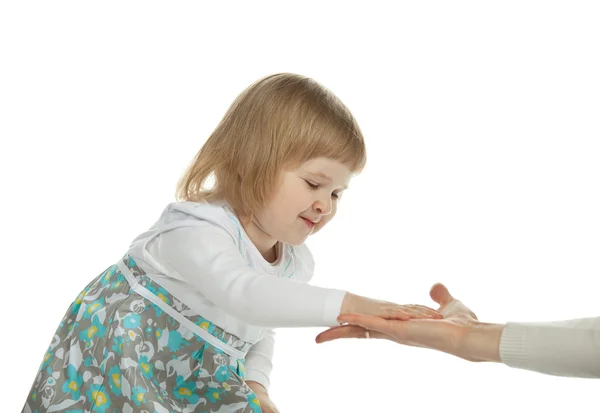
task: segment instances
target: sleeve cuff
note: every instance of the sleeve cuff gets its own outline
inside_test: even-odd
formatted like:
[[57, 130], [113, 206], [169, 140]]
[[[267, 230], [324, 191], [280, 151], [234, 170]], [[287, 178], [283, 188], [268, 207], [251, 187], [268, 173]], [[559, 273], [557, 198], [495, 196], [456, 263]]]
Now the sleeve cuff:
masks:
[[325, 305], [323, 311], [323, 319], [326, 326], [330, 327], [339, 325], [339, 322], [337, 320], [340, 314], [343, 301], [345, 296], [348, 292], [341, 290], [337, 290], [333, 289], [335, 290], [331, 290], [325, 301]]
[[526, 340], [527, 328], [524, 326], [517, 323], [507, 323], [504, 328], [502, 333], [499, 350], [500, 354], [500, 358], [503, 363], [511, 367], [522, 368], [525, 364], [527, 359], [526, 352], [526, 348], [525, 344]]

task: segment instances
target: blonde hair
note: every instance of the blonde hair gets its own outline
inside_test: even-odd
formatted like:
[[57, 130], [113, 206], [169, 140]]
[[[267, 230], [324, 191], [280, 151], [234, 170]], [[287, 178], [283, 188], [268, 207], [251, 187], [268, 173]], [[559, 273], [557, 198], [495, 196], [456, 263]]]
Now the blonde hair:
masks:
[[[278, 183], [282, 169], [319, 157], [328, 157], [347, 165], [352, 172], [357, 173], [363, 169], [366, 162], [366, 150], [362, 133], [352, 114], [336, 95], [312, 79], [295, 74], [281, 73], [260, 79], [241, 93], [230, 107], [219, 124], [199, 151], [177, 185], [177, 199], [181, 201], [211, 202], [225, 200], [240, 216], [250, 217], [269, 201]], [[211, 189], [205, 186], [209, 178], [214, 178], [214, 185]]]

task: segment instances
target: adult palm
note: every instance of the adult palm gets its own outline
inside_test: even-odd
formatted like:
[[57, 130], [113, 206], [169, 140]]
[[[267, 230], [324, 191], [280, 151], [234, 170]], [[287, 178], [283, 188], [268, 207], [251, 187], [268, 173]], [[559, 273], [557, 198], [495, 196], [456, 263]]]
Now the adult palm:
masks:
[[445, 317], [441, 319], [413, 319], [405, 321], [397, 320], [388, 320], [383, 318], [356, 314], [348, 314], [340, 316], [337, 320], [347, 324], [331, 328], [319, 334], [316, 338], [317, 344], [342, 338], [366, 338], [368, 329], [371, 338], [385, 339], [405, 345], [428, 348], [446, 352], [471, 361], [476, 361], [480, 358], [472, 356], [468, 344], [477, 334], [477, 329], [486, 325], [479, 323], [475, 314], [465, 305], [460, 301], [454, 298], [443, 284], [437, 283], [430, 289], [430, 296], [439, 306], [438, 311]]

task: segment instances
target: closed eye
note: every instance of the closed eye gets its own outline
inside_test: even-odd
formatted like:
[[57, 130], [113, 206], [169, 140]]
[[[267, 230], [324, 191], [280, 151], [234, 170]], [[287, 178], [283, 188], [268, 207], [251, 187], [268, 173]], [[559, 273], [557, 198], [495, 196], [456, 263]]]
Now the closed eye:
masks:
[[305, 180], [305, 181], [310, 188], [314, 190], [318, 189], [320, 186], [321, 185], [315, 184], [307, 180]]
[[[305, 181], [311, 190], [317, 190], [319, 189], [321, 185], [314, 183], [311, 182], [307, 180], [305, 180]], [[340, 198], [341, 194], [339, 193], [332, 193], [331, 197], [336, 200]]]

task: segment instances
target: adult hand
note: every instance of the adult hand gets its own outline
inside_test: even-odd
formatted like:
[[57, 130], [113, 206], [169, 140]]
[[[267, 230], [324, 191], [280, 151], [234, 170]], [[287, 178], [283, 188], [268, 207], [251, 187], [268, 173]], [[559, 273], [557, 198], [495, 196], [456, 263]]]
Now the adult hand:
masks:
[[443, 284], [435, 284], [430, 291], [430, 296], [439, 306], [438, 312], [443, 315], [444, 319], [411, 319], [406, 321], [358, 314], [343, 314], [337, 320], [349, 324], [331, 328], [319, 334], [316, 338], [317, 344], [341, 338], [366, 338], [368, 329], [371, 338], [386, 339], [405, 345], [429, 348], [445, 352], [472, 361], [500, 361], [498, 348], [503, 326], [479, 322], [475, 314], [465, 305], [460, 301], [454, 298]]

